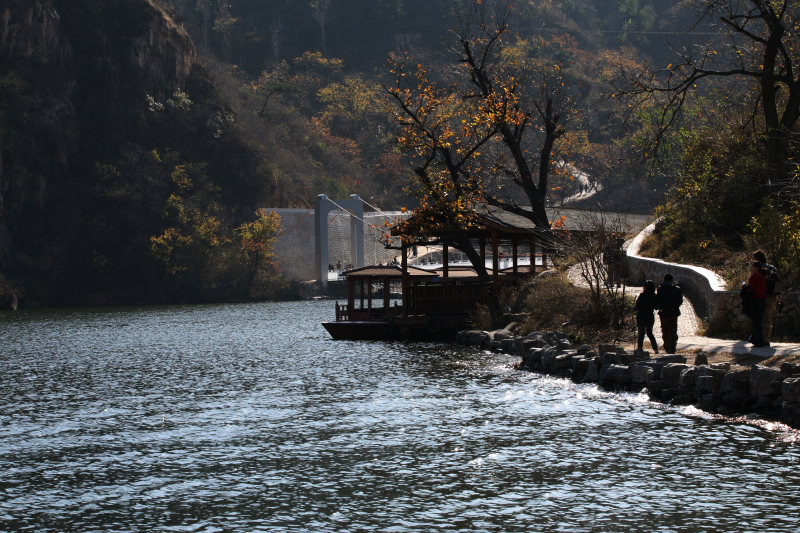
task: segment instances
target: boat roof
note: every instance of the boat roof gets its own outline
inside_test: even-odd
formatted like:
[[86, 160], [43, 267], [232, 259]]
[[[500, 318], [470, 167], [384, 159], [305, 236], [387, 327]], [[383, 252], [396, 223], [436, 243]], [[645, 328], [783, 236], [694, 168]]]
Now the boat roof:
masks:
[[[560, 229], [575, 231], [591, 231], [596, 224], [596, 220], [602, 218], [608, 224], [618, 225], [630, 232], [637, 233], [646, 227], [652, 220], [652, 216], [639, 214], [558, 207], [547, 207], [546, 211], [551, 224]], [[476, 204], [475, 211], [485, 223], [499, 228], [511, 230], [522, 230], [532, 232], [536, 229], [534, 224], [529, 218], [486, 204]], [[530, 206], [518, 206], [525, 211], [531, 211]]]
[[[346, 277], [363, 277], [386, 278], [402, 278], [402, 268], [398, 265], [393, 265], [383, 266], [379, 265], [377, 266], [366, 266], [344, 272], [341, 274]], [[408, 275], [412, 277], [435, 277], [438, 273], [411, 266], [408, 266]]]

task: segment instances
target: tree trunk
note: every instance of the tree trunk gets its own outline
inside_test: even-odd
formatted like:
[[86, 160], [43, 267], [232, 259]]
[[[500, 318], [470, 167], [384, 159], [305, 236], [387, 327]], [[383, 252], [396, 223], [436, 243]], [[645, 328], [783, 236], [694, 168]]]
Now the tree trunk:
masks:
[[493, 327], [498, 327], [502, 324], [503, 311], [491, 277], [479, 252], [477, 251], [468, 237], [465, 235], [455, 239], [451, 245], [466, 254], [477, 274], [480, 282], [488, 288], [486, 304], [491, 318]]

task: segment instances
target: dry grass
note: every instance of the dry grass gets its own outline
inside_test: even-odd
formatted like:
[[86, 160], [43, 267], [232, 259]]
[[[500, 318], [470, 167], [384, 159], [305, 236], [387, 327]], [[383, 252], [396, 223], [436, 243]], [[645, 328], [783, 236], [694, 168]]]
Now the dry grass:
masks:
[[531, 283], [531, 293], [527, 299], [525, 309], [529, 317], [522, 327], [523, 334], [533, 331], [561, 331], [574, 337], [578, 343], [598, 343], [611, 342], [616, 343], [629, 341], [634, 338], [635, 328], [632, 315], [625, 323], [622, 329], [617, 329], [610, 327], [606, 316], [601, 312], [599, 317], [592, 303], [590, 290], [573, 286], [566, 277], [562, 275], [535, 279]]

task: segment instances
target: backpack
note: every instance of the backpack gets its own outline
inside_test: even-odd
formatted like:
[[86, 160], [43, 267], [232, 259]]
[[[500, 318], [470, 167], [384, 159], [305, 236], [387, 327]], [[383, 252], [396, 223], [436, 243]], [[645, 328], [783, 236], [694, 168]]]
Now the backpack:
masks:
[[741, 300], [742, 310], [742, 314], [751, 318], [752, 314], [752, 296], [747, 283], [743, 283], [740, 292], [739, 296]]
[[764, 271], [766, 279], [767, 285], [767, 289], [766, 294], [769, 296], [774, 296], [780, 293], [779, 286], [781, 280], [776, 267], [770, 264], [766, 264], [764, 267]]

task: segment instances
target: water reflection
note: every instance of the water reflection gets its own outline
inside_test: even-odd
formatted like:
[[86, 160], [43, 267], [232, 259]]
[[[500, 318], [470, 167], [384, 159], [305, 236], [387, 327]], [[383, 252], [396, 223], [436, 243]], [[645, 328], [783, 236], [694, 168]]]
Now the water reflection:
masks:
[[445, 346], [330, 341], [318, 323], [332, 314], [329, 302], [0, 314], [0, 531], [19, 531], [489, 531], [797, 531], [800, 511], [798, 452], [792, 431], [747, 420], [719, 420], [695, 411], [657, 406], [641, 395], [617, 395], [555, 379], [513, 371], [511, 358]]

